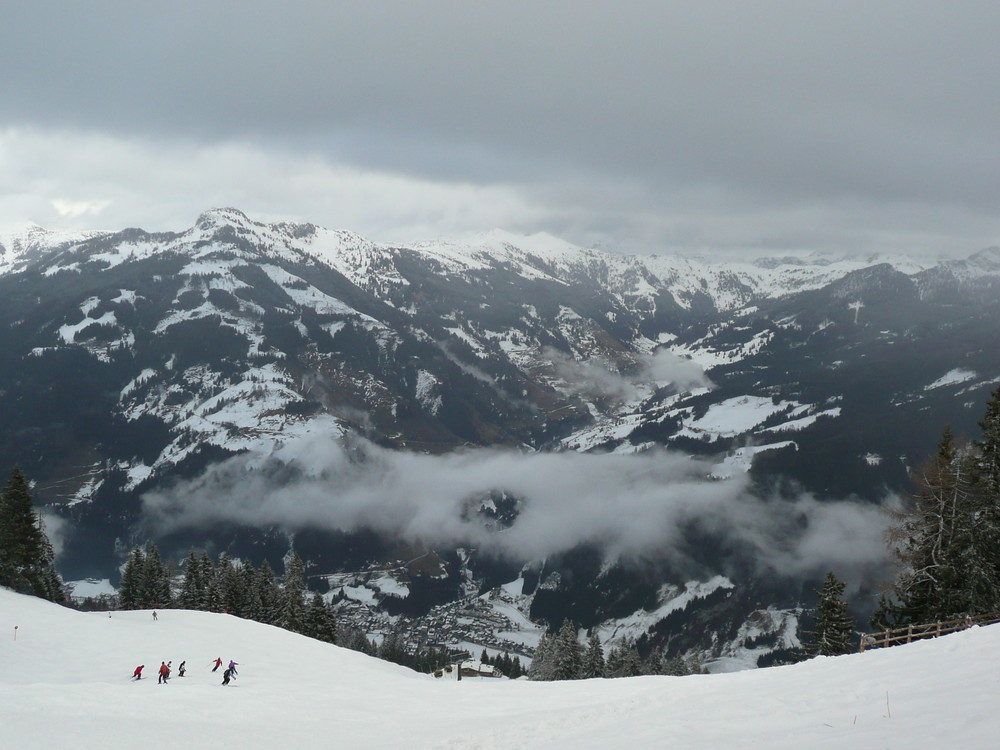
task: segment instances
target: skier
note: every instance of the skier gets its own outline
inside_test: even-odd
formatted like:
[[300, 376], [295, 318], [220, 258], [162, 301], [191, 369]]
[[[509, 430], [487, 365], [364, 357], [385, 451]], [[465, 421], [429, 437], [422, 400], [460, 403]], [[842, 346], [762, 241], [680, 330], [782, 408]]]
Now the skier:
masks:
[[231, 671], [234, 676], [238, 674], [236, 667], [238, 663], [232, 660], [231, 660], [228, 665], [228, 669]]
[[182, 661], [179, 666], [178, 671], [178, 677], [185, 677], [186, 665], [186, 661]]
[[158, 671], [159, 676], [158, 679], [158, 684], [166, 684], [169, 676], [169, 668], [166, 663], [161, 661], [161, 665]]
[[142, 676], [141, 673], [145, 665], [140, 665], [135, 668], [132, 678], [134, 680], [140, 680]]
[[231, 668], [227, 668], [223, 674], [223, 680], [222, 685], [227, 686], [231, 679], [235, 678], [235, 671]]
[[152, 617], [154, 621], [157, 621], [158, 620], [158, 616], [155, 610], [152, 613]]
[[210, 671], [215, 672], [222, 665], [222, 661], [221, 657], [217, 657], [215, 661], [213, 669]]

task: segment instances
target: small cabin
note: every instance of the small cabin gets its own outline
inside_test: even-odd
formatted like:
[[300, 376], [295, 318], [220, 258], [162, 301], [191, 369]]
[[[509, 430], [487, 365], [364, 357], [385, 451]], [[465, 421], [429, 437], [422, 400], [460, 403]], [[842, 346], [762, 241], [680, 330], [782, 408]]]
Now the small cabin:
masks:
[[485, 664], [479, 661], [461, 662], [461, 678], [472, 677], [485, 677], [498, 678], [502, 676], [501, 672], [493, 665]]

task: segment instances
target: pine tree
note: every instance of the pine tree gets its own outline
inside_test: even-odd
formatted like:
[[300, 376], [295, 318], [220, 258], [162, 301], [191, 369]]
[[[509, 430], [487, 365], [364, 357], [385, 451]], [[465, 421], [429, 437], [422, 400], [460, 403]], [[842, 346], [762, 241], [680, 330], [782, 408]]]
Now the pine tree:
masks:
[[298, 554], [293, 552], [287, 563], [283, 583], [278, 618], [276, 624], [283, 628], [297, 632], [301, 632], [304, 626], [304, 605], [305, 575], [304, 564]]
[[205, 550], [198, 558], [198, 577], [201, 584], [199, 591], [199, 598], [196, 608], [203, 611], [220, 612], [221, 594], [215, 582], [215, 572], [211, 559]]
[[528, 670], [528, 679], [542, 681], [554, 679], [554, 662], [555, 636], [545, 631], [541, 636], [532, 658], [532, 662]]
[[145, 556], [142, 549], [137, 545], [131, 551], [124, 566], [118, 596], [118, 607], [125, 610], [140, 609], [144, 601], [142, 588], [143, 584], [143, 573], [145, 566]]
[[259, 622], [264, 622], [264, 610], [258, 586], [258, 573], [251, 564], [245, 563], [240, 566], [240, 584], [243, 595], [243, 617]]
[[641, 659], [633, 641], [626, 638], [610, 649], [607, 656], [606, 673], [607, 677], [622, 677], [637, 676], [642, 674], [642, 668]]
[[203, 578], [201, 565], [192, 548], [183, 564], [183, 579], [181, 589], [178, 598], [178, 603], [181, 608], [194, 610], [201, 609], [201, 605], [204, 599], [207, 583]]
[[35, 511], [28, 481], [18, 466], [13, 468], [7, 483], [0, 495], [0, 584], [9, 586], [21, 592], [41, 595], [45, 587], [38, 577], [45, 577], [46, 559], [46, 539], [40, 525], [39, 516]]
[[245, 594], [243, 590], [243, 584], [238, 567], [224, 551], [219, 557], [219, 561], [216, 571], [216, 577], [221, 595], [223, 612], [237, 616], [243, 616]]
[[686, 676], [694, 672], [686, 660], [679, 654], [673, 657], [668, 657], [665, 653], [661, 653], [661, 666], [660, 673], [665, 675], [676, 676]]
[[53, 602], [62, 604], [66, 602], [67, 597], [63, 581], [55, 566], [54, 560], [55, 556], [53, 548], [40, 523], [42, 534], [42, 545], [41, 556], [30, 575], [34, 582], [36, 595]]
[[305, 615], [305, 634], [313, 638], [329, 643], [337, 643], [337, 625], [332, 611], [320, 594], [315, 592]]
[[833, 656], [851, 653], [857, 650], [854, 625], [848, 614], [848, 606], [843, 597], [845, 586], [831, 570], [826, 577], [822, 590], [816, 592], [819, 598], [816, 610], [814, 629], [809, 635], [809, 651], [814, 655]]
[[142, 599], [142, 608], [149, 608], [154, 609], [171, 607], [172, 599], [169, 569], [161, 560], [156, 544], [151, 544], [145, 558], [140, 587]]
[[605, 677], [606, 664], [602, 645], [599, 637], [596, 631], [591, 633], [588, 641], [588, 645], [583, 664], [583, 676], [586, 678], [601, 678]]
[[978, 454], [976, 465], [976, 482], [980, 491], [995, 503], [1000, 502], [1000, 385], [993, 392], [987, 405], [983, 420], [978, 423], [982, 431], [980, 439], [974, 442]]
[[400, 636], [395, 633], [390, 633], [385, 636], [378, 648], [377, 653], [378, 658], [400, 664], [404, 664], [407, 656], [403, 642]]
[[890, 593], [882, 597], [871, 624], [878, 629], [904, 625], [926, 623], [997, 611], [1000, 607], [1000, 498], [991, 495], [990, 459], [986, 458], [995, 449], [1000, 453], [1000, 443], [992, 446], [994, 431], [1000, 436], [1000, 404], [994, 404], [996, 395], [987, 410], [988, 417], [982, 424], [985, 438], [971, 446], [957, 444], [949, 428], [945, 430], [934, 457], [920, 466], [914, 477], [917, 490], [907, 511], [898, 515], [890, 534], [891, 550], [897, 560], [899, 569]]
[[559, 680], [566, 680], [581, 679], [583, 672], [583, 650], [578, 640], [575, 626], [571, 620], [565, 619], [555, 639], [555, 647], [553, 651], [553, 662], [552, 679]]
[[264, 560], [256, 577], [257, 594], [260, 600], [261, 616], [260, 621], [269, 624], [276, 624], [279, 619], [281, 604], [281, 591], [277, 584], [275, 576], [271, 567], [267, 560]]

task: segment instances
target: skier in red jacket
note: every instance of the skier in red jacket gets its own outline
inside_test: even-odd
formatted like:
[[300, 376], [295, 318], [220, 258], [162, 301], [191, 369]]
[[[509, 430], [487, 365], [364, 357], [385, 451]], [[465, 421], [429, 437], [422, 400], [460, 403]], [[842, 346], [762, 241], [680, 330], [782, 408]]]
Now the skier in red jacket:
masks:
[[219, 656], [215, 661], [214, 668], [213, 666], [212, 672], [215, 672], [222, 665], [223, 661]]
[[159, 673], [158, 684], [167, 684], [168, 679], [169, 675], [169, 668], [165, 662], [161, 662], [161, 666], [158, 673]]
[[141, 673], [145, 665], [139, 665], [134, 670], [132, 679], [137, 680], [141, 679]]

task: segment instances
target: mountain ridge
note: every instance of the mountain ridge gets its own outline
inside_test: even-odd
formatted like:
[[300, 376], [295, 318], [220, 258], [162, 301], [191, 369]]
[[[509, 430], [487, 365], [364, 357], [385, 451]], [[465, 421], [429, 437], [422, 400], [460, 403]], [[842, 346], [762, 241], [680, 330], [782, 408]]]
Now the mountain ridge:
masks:
[[[816, 525], [836, 510], [862, 520], [877, 543], [877, 504], [907, 489], [908, 469], [929, 452], [944, 423], [972, 435], [978, 409], [1000, 374], [994, 327], [1000, 296], [995, 249], [936, 266], [868, 259], [827, 263], [711, 266], [689, 260], [616, 256], [539, 236], [518, 248], [508, 233], [488, 232], [471, 244], [381, 245], [352, 234], [304, 224], [256, 222], [234, 208], [204, 212], [192, 228], [173, 234], [135, 230], [17, 244], [20, 254], [0, 280], [0, 459], [21, 464], [37, 480], [37, 496], [66, 531], [61, 562], [72, 577], [111, 576], [125, 549], [151, 532], [141, 525], [149, 497], [195, 479], [233, 481], [263, 465], [293, 485], [311, 474], [277, 459], [283, 447], [314, 445], [334, 456], [366, 454], [343, 440], [361, 437], [377, 447], [385, 468], [402, 471], [397, 455], [446, 456], [477, 450], [646, 457], [647, 463], [566, 463], [601, 487], [599, 466], [623, 472], [620, 487], [656, 489], [643, 476], [654, 476], [668, 489], [692, 470], [659, 477], [650, 456], [688, 454], [711, 491], [760, 494], [738, 506], [785, 522], [784, 495]], [[193, 544], [238, 556], [265, 555], [278, 563], [292, 542], [307, 549], [314, 576], [360, 572], [355, 566], [394, 564], [439, 545], [443, 579], [419, 574], [403, 608], [419, 618], [469, 592], [522, 581], [518, 604], [549, 625], [570, 611], [587, 627], [623, 618], [616, 587], [628, 589], [624, 602], [656, 612], [661, 591], [725, 573], [734, 587], [668, 620], [682, 629], [714, 612], [703, 642], [685, 646], [715, 654], [735, 644], [743, 622], [772, 605], [791, 613], [808, 591], [815, 568], [843, 558], [814, 559], [776, 586], [760, 588], [747, 551], [724, 525], [706, 533], [698, 508], [672, 543], [685, 554], [654, 548], [647, 570], [587, 551], [610, 512], [583, 484], [573, 489], [594, 506], [568, 547], [551, 548], [544, 560], [490, 559], [426, 539], [405, 539], [420, 548], [399, 553], [400, 540], [376, 539], [353, 518], [332, 537], [275, 527], [250, 528], [232, 511], [222, 524], [158, 539], [175, 552]], [[467, 485], [440, 525], [478, 523], [513, 538], [542, 505], [517, 495], [498, 505], [497, 487]], [[877, 575], [877, 555], [867, 546], [851, 566], [859, 614]], [[316, 468], [335, 496], [375, 497], [368, 483], [336, 485], [338, 468], [350, 462]], [[427, 482], [445, 482], [458, 463], [427, 461]], [[634, 507], [636, 527], [658, 528], [652, 505]], [[649, 621], [647, 637], [654, 645], [679, 638]], [[395, 622], [377, 598], [361, 619]], [[785, 627], [776, 616], [769, 648], [778, 648]], [[319, 521], [321, 509], [297, 508], [292, 516]], [[422, 490], [403, 482], [402, 498]], [[512, 477], [530, 465], [511, 461]]]

